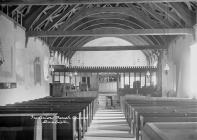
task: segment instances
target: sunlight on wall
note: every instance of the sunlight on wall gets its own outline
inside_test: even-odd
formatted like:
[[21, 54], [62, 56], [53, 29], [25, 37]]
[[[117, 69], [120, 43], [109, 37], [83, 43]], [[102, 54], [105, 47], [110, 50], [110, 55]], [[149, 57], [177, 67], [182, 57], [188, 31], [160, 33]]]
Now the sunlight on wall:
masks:
[[191, 97], [195, 97], [196, 99], [197, 95], [197, 66], [196, 62], [197, 58], [197, 44], [195, 44], [191, 46], [191, 70], [190, 74], [191, 78], [191, 84], [190, 82], [191, 88]]
[[100, 38], [93, 40], [89, 42], [84, 45], [85, 47], [92, 46], [102, 46], [100, 47], [105, 46], [124, 46], [129, 45], [127, 46], [132, 45], [133, 45], [133, 44], [123, 39], [115, 37], [104, 37]]

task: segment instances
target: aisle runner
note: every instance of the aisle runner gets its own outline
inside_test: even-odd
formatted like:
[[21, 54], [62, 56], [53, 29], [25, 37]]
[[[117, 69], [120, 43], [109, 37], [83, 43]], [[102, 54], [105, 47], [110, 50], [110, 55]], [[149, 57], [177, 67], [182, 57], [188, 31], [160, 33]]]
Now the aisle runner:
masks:
[[127, 123], [123, 113], [119, 110], [98, 110], [96, 114], [95, 115], [90, 127], [88, 129], [83, 140], [133, 140], [136, 138], [132, 138], [132, 137], [129, 133], [129, 127]]

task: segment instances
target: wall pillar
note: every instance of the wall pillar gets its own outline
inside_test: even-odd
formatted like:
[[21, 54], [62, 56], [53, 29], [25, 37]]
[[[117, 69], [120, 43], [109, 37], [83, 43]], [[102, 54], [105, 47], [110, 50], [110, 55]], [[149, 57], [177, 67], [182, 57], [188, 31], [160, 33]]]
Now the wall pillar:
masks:
[[160, 70], [161, 74], [161, 78], [162, 90], [162, 97], [166, 97], [167, 96], [168, 88], [168, 74], [166, 74], [164, 70], [163, 70], [165, 66], [168, 62], [167, 56], [167, 52], [166, 51], [162, 51], [161, 54], [161, 64], [160, 68], [161, 68]]
[[119, 89], [119, 73], [117, 73], [117, 93]]
[[196, 43], [197, 39], [197, 7], [195, 13], [196, 11], [196, 19], [195, 23], [193, 27], [194, 31], [193, 33], [193, 37]]
[[157, 84], [157, 89], [160, 89], [162, 92], [162, 68], [163, 70], [162, 65], [162, 54], [163, 56], [162, 52], [163, 51], [161, 51], [158, 57], [158, 62], [157, 66], [158, 70], [156, 73], [156, 76], [157, 80], [156, 78]]
[[194, 32], [193, 36], [195, 41], [197, 42], [197, 23], [193, 26]]

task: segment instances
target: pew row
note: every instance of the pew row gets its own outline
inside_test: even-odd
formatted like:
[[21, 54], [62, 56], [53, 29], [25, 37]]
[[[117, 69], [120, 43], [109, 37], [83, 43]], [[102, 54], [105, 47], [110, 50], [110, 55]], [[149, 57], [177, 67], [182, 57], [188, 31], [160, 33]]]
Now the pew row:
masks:
[[17, 113], [13, 113], [11, 114], [0, 114], [0, 139], [3, 140], [8, 140], [13, 139], [11, 140], [18, 139], [33, 139], [31, 138], [38, 139], [42, 139], [43, 136], [46, 139], [48, 139], [56, 137], [56, 125], [52, 124], [52, 123], [47, 126], [48, 128], [52, 128], [50, 129], [45, 129], [44, 133], [43, 130], [40, 126], [45, 127], [43, 126], [46, 126], [41, 123], [41, 119], [32, 119], [39, 116], [40, 117], [48, 117], [53, 118], [58, 115], [56, 114], [58, 113], [22, 113], [24, 114]]
[[[197, 104], [196, 100], [186, 99], [169, 100], [169, 101], [165, 99], [166, 100], [161, 99], [157, 100], [151, 100], [151, 98], [145, 100], [139, 99], [141, 100], [128, 100], [125, 104], [125, 111], [124, 109], [125, 116], [129, 124], [131, 129], [131, 133], [135, 136], [137, 140], [140, 138], [140, 133], [145, 123], [150, 121], [150, 122], [154, 121], [163, 122], [170, 122], [173, 120], [175, 121], [175, 119], [170, 119], [171, 116], [171, 118], [176, 118], [177, 116], [177, 120], [178, 122], [187, 121], [192, 121], [190, 122], [196, 121], [197, 113]], [[158, 118], [155, 120], [150, 118], [153, 118], [156, 117]], [[146, 119], [146, 117], [149, 117], [149, 119]]]
[[147, 123], [144, 127], [142, 133], [142, 140], [196, 140], [197, 138], [197, 122], [176, 122], [164, 123], [158, 122], [160, 123]]
[[[40, 119], [35, 119], [33, 124], [32, 121], [34, 120], [30, 119], [30, 117], [25, 119], [25, 122], [31, 122], [30, 124], [31, 128], [33, 128], [37, 125], [42, 130], [40, 135], [42, 135], [42, 139], [45, 140], [57, 140], [55, 139], [61, 140], [65, 139], [72, 140], [80, 140], [83, 138], [84, 134], [86, 131], [92, 120], [97, 108], [97, 98], [62, 98], [46, 97], [48, 98], [43, 98], [24, 102], [11, 105], [4, 106], [0, 106], [0, 115], [1, 115], [0, 119], [5, 122], [8, 122], [3, 125], [5, 125], [5, 129], [9, 130], [6, 126], [7, 124], [9, 127], [9, 122], [10, 120], [14, 120], [15, 117], [13, 117], [12, 114], [18, 114], [22, 115], [17, 119], [20, 123], [21, 128], [17, 126], [11, 125], [10, 130], [22, 130], [24, 118], [23, 114], [34, 114], [38, 113], [41, 114], [52, 113], [57, 115], [52, 118], [52, 120]], [[55, 127], [56, 136], [50, 136], [50, 138], [49, 138], [45, 136], [46, 132], [44, 131], [54, 131]], [[38, 139], [35, 134], [32, 138], [34, 140], [40, 140], [40, 136]], [[24, 136], [20, 136], [20, 139], [25, 139]], [[53, 127], [49, 127], [52, 123]], [[30, 134], [34, 134], [35, 130]], [[0, 131], [1, 135], [3, 131]], [[8, 117], [8, 116], [12, 116], [12, 117]]]

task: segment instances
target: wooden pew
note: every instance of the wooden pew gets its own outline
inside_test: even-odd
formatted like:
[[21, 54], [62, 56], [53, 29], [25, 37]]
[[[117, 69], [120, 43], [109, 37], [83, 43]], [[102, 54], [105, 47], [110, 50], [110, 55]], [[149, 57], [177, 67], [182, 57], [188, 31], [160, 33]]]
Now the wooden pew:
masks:
[[[46, 105], [51, 104], [53, 107], [55, 103], [56, 105], [57, 103], [57, 105], [69, 103], [69, 104], [72, 103], [83, 103], [89, 101], [93, 101], [91, 100], [96, 98], [91, 97], [89, 98], [85, 97], [87, 98], [81, 97], [73, 98], [73, 97], [68, 98], [52, 97], [48, 97], [46, 98], [42, 98], [41, 100], [39, 99], [33, 100], [33, 102], [35, 105], [39, 104], [43, 105], [41, 104], [48, 104]], [[94, 100], [93, 103], [92, 102], [88, 108], [90, 111], [89, 118], [93, 118], [93, 114], [96, 112], [92, 110], [97, 110], [95, 109], [96, 107], [96, 100]], [[19, 105], [24, 106], [24, 105], [28, 105], [32, 102], [31, 101], [29, 102], [23, 102], [23, 104], [19, 104]], [[87, 121], [90, 122], [87, 124], [90, 124], [91, 120]], [[16, 104], [15, 105], [16, 107]]]
[[143, 106], [141, 107], [146, 106], [172, 106], [174, 105], [179, 106], [177, 105], [184, 106], [188, 106], [197, 105], [197, 101], [195, 100], [188, 99], [186, 100], [176, 100], [170, 101], [164, 100], [158, 101], [152, 100], [152, 101], [150, 100], [146, 101], [148, 100], [142, 101], [140, 99], [139, 103], [138, 101], [130, 101], [130, 100], [126, 102], [125, 107], [126, 111], [125, 109], [126, 118], [128, 118], [128, 115], [131, 113], [128, 111], [132, 111], [129, 109], [129, 105], [130, 107], [135, 106]]
[[163, 116], [159, 117], [150, 117], [140, 116], [140, 125], [138, 130], [136, 130], [136, 138], [138, 135], [139, 139], [138, 137], [139, 140], [142, 135], [141, 136], [141, 132], [145, 124], [151, 122], [197, 122], [197, 116], [195, 117], [184, 117], [186, 116], [180, 117], [173, 116], [161, 117]]
[[[186, 111], [197, 112], [196, 100], [191, 100], [185, 99], [187, 100], [181, 100], [182, 101], [180, 104], [180, 100], [175, 100], [171, 101], [166, 100], [154, 101], [148, 100], [142, 101], [141, 99], [138, 103], [138, 101], [130, 102], [126, 102], [125, 111], [125, 115], [132, 129], [133, 126], [132, 134], [136, 134], [136, 139], [139, 139], [140, 121], [139, 122], [140, 113], [144, 113], [144, 112], [148, 113], [159, 114], [161, 118], [163, 116], [161, 115], [168, 116], [166, 117], [172, 116], [176, 117], [176, 115], [181, 115], [182, 117], [185, 116], [186, 113], [189, 113]], [[191, 115], [194, 115], [196, 118], [196, 113], [195, 113]], [[181, 112], [179, 114], [175, 113], [177, 112]], [[190, 108], [190, 110], [186, 110], [189, 108]], [[157, 106], [159, 105], [160, 107]], [[169, 115], [164, 115], [167, 114]]]
[[133, 111], [128, 107], [135, 106], [143, 106], [141, 107], [146, 106], [164, 106], [162, 105], [169, 106], [176, 105], [176, 106], [180, 105], [181, 106], [186, 106], [197, 105], [197, 101], [192, 99], [193, 100], [189, 99], [179, 99], [175, 100], [175, 99], [169, 101], [167, 100], [151, 100], [151, 98], [147, 98], [150, 100], [145, 99], [147, 100], [127, 100], [125, 104], [125, 108], [124, 106], [125, 110], [124, 111], [126, 119], [128, 120], [128, 118], [132, 116], [129, 115], [131, 115], [131, 111]]
[[[169, 109], [169, 111], [167, 110], [161, 111], [161, 110], [159, 111], [158, 109], [158, 112], [151, 112], [151, 109], [150, 112], [146, 111], [148, 112], [139, 112], [137, 113], [135, 118], [136, 118], [134, 122], [134, 132], [136, 136], [136, 139], [138, 140], [139, 136], [140, 126], [141, 126], [140, 121], [140, 116], [142, 116], [146, 117], [146, 115], [148, 114], [153, 115], [150, 117], [158, 116], [156, 117], [161, 117], [165, 116], [167, 120], [167, 117], [179, 117], [177, 116], [185, 117], [189, 117], [190, 115], [194, 117], [197, 117], [196, 114], [197, 113], [186, 114], [191, 111], [188, 109], [183, 109], [182, 111], [181, 109], [179, 113], [179, 111], [175, 112], [171, 112]], [[146, 114], [144, 113], [148, 113]]]
[[[77, 114], [71, 114], [74, 116], [71, 116], [71, 119], [66, 119], [66, 123], [62, 123], [62, 124], [57, 123], [57, 138], [61, 140], [62, 138], [62, 140], [66, 138], [67, 139], [76, 139], [77, 136], [80, 137], [80, 132], [78, 129], [78, 133], [75, 131], [77, 131], [76, 128], [76, 119], [72, 118], [75, 116], [78, 117]], [[62, 112], [62, 115], [59, 112], [60, 111], [54, 111], [59, 113], [58, 114], [58, 116], [64, 117], [62, 116], [67, 116], [67, 114], [64, 113], [66, 112]], [[7, 111], [10, 113], [19, 112], [19, 110], [17, 111], [9, 110], [11, 111]], [[26, 110], [25, 112], [22, 110], [20, 110], [20, 113], [24, 113], [27, 112]], [[29, 112], [33, 112], [33, 110], [29, 110], [27, 111]], [[45, 112], [51, 112], [50, 110], [48, 111], [45, 110]], [[38, 112], [40, 111], [36, 111], [34, 112]], [[70, 111], [69, 113], [68, 115], [70, 115]], [[11, 119], [14, 120], [14, 119], [15, 118]], [[76, 135], [77, 133], [79, 135]], [[38, 123], [40, 123], [39, 121]], [[66, 132], [68, 133], [65, 133]]]
[[[97, 100], [93, 97], [91, 97], [87, 98], [89, 97], [83, 98], [85, 97], [79, 97], [75, 98], [71, 97], [62, 98], [58, 97], [47, 97], [45, 98], [40, 99], [42, 100], [38, 99], [33, 101], [33, 103], [40, 104], [45, 104], [52, 103], [52, 105], [57, 104], [59, 105], [60, 104], [60, 100], [61, 102], [62, 100], [61, 105], [62, 103], [65, 104], [64, 102], [74, 103], [78, 102], [76, 103], [81, 103], [89, 101], [93, 101], [91, 100], [95, 99], [90, 105], [88, 108], [88, 109], [90, 112], [89, 116], [88, 117], [88, 118], [92, 118], [90, 119], [88, 119], [88, 127], [90, 124], [92, 119], [93, 119], [93, 116], [95, 113], [94, 109], [95, 111], [97, 107]], [[23, 104], [23, 106], [25, 102], [26, 103], [25, 101]], [[27, 102], [30, 103], [32, 102]]]
[[134, 120], [135, 118], [135, 113], [137, 109], [139, 111], [140, 109], [142, 113], [144, 111], [142, 110], [147, 111], [149, 110], [147, 109], [152, 109], [148, 112], [152, 112], [156, 111], [157, 112], [161, 110], [161, 111], [170, 110], [172, 111], [170, 112], [176, 112], [178, 108], [179, 110], [182, 109], [193, 108], [193, 111], [196, 111], [197, 105], [189, 105], [183, 106], [185, 105], [179, 105], [177, 106], [173, 104], [174, 105], [169, 104], [167, 105], [160, 106], [154, 105], [145, 105], [147, 106], [139, 105], [128, 105], [128, 110], [125, 116], [126, 116], [127, 121], [129, 122], [136, 121]]
[[159, 122], [161, 123], [147, 123], [144, 127], [142, 133], [142, 140], [196, 140], [197, 138], [197, 122], [177, 122], [163, 123]]
[[[62, 112], [66, 113], [67, 111], [67, 116], [69, 116], [71, 114], [76, 112], [76, 113], [83, 109], [84, 108], [79, 108], [81, 107], [81, 103], [80, 106], [71, 105], [64, 107], [66, 106], [58, 106], [55, 108], [53, 107], [52, 109], [51, 105], [49, 109], [47, 106], [48, 105], [34, 106], [36, 105], [31, 106], [31, 105], [25, 107], [23, 106], [17, 106], [17, 109], [16, 106], [12, 107], [13, 106], [9, 106], [3, 109], [4, 110], [0, 109], [0, 111], [6, 112], [9, 111], [9, 112], [11, 111], [15, 111], [23, 113], [26, 112], [33, 112], [35, 109], [37, 113], [38, 111], [43, 112], [47, 112], [45, 111], [52, 112]], [[87, 114], [89, 114], [91, 114], [87, 112], [89, 111], [87, 109], [86, 114], [86, 116], [83, 116], [83, 118], [87, 118], [89, 121], [90, 117], [88, 117]], [[89, 125], [83, 124], [83, 130], [85, 126], [86, 128], [87, 131], [87, 126]], [[74, 110], [73, 112], [73, 108], [77, 108], [80, 110]], [[81, 125], [81, 122], [79, 122], [79, 125]], [[81, 121], [79, 118], [78, 121]], [[80, 115], [76, 115], [77, 117]], [[90, 122], [88, 121], [86, 120], [86, 122]], [[82, 122], [84, 122], [83, 120]]]
[[35, 140], [40, 139], [46, 139], [51, 140], [56, 137], [56, 124], [48, 124], [47, 128], [51, 128], [53, 129], [48, 129], [47, 132], [42, 130], [41, 128], [45, 125], [41, 123], [41, 119], [33, 119], [33, 117], [37, 116], [54, 117], [58, 114], [54, 113], [30, 113], [22, 114], [14, 113], [12, 114], [0, 114], [0, 139], [3, 140], [7, 140], [22, 139], [20, 140], [27, 139], [31, 139]]
[[[43, 99], [38, 99], [34, 101], [20, 103], [14, 104], [16, 105], [11, 105], [4, 107], [0, 107], [0, 113], [10, 113], [10, 114], [15, 112], [22, 113], [29, 113], [33, 112], [38, 113], [38, 112], [42, 113], [51, 112], [56, 112], [59, 116], [62, 112], [65, 115], [70, 115], [71, 113], [75, 113], [72, 115], [77, 117], [76, 118], [72, 118], [69, 123], [72, 124], [73, 130], [76, 130], [77, 128], [78, 134], [78, 139], [81, 139], [83, 133], [85, 132], [84, 127], [88, 126], [84, 123], [89, 122], [91, 122], [88, 120], [92, 119], [93, 115], [95, 112], [96, 105], [93, 104], [97, 103], [95, 101], [91, 101], [91, 99], [84, 101], [85, 102], [89, 101], [88, 103], [84, 103], [78, 99], [64, 99], [60, 98], [56, 99], [52, 98], [45, 98]], [[64, 136], [65, 139], [65, 135], [63, 136], [61, 136], [61, 134], [64, 134], [63, 130], [67, 128], [64, 128], [66, 127], [60, 128], [63, 127], [58, 124], [57, 125], [58, 130], [57, 133], [60, 133], [56, 135], [59, 136], [59, 139], [63, 139]], [[76, 135], [74, 131], [73, 132], [73, 137]], [[47, 102], [42, 103], [42, 100], [44, 100]], [[59, 102], [62, 105], [58, 105]], [[84, 120], [87, 118], [87, 121]], [[67, 139], [69, 138], [66, 135]], [[82, 98], [81, 98], [79, 99], [84, 99]], [[77, 102], [77, 103], [75, 102], [76, 100]], [[72, 138], [71, 138], [69, 139], [74, 139]], [[66, 102], [64, 103], [61, 102]], [[75, 109], [72, 108], [77, 108]], [[77, 124], [76, 122], [77, 120]]]
[[195, 105], [193, 106], [197, 105], [197, 101], [196, 100], [186, 99], [182, 99], [176, 100], [174, 99], [169, 101], [167, 100], [162, 100], [160, 99], [159, 101], [155, 100], [151, 100], [149, 97], [149, 100], [141, 100], [137, 101], [139, 100], [130, 101], [130, 100], [125, 103], [125, 116], [128, 121], [131, 121], [128, 119], [132, 117], [133, 109], [131, 109], [131, 107], [136, 106], [142, 106], [140, 107], [149, 106], [172, 106], [174, 105], [179, 106], [177, 105], [184, 106], [190, 106]]
[[152, 104], [144, 106], [142, 105], [128, 105], [128, 110], [126, 116], [126, 118], [128, 122], [132, 121], [132, 118], [133, 120], [135, 116], [134, 115], [135, 111], [138, 110], [145, 111], [149, 109], [151, 109], [153, 111], [158, 111], [158, 109], [163, 110], [171, 110], [172, 112], [176, 112], [177, 109], [182, 108], [180, 109], [194, 108], [194, 111], [196, 107], [197, 109], [197, 105], [181, 105], [171, 104], [165, 105], [167, 104], [160, 106], [162, 105], [150, 105]]

